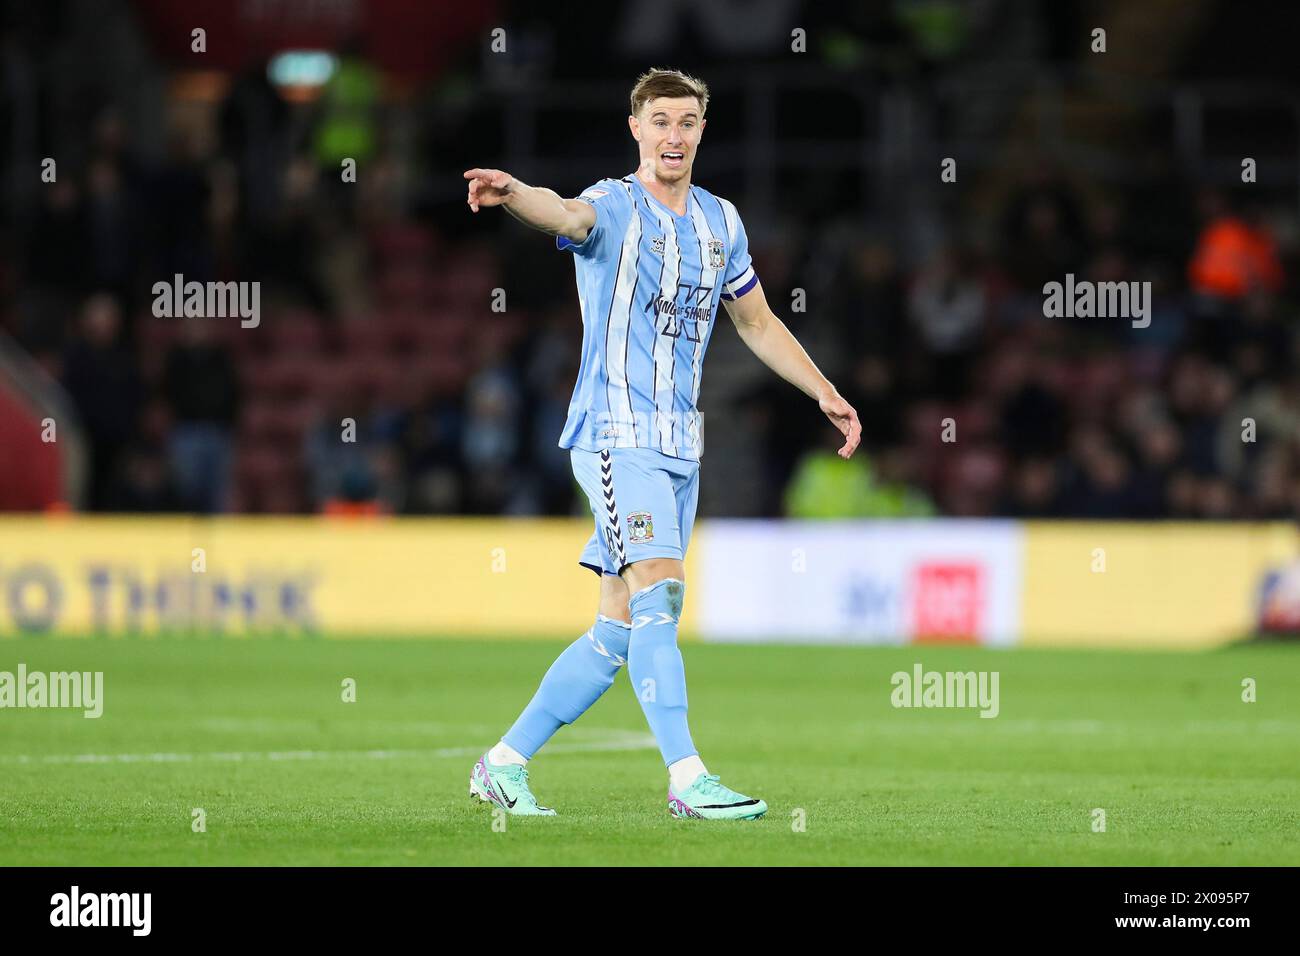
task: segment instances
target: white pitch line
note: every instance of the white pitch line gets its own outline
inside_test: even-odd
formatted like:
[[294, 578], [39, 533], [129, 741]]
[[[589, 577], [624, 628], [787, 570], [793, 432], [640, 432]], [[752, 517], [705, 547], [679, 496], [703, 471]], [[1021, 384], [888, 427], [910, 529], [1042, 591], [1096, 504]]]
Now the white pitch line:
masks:
[[[486, 749], [482, 747], [450, 747], [431, 749], [346, 750], [328, 751], [323, 750], [204, 752], [194, 753], [178, 752], [99, 754], [29, 755], [0, 755], [0, 764], [102, 764], [125, 763], [177, 763], [209, 760], [228, 762], [255, 761], [286, 761], [332, 759], [390, 759], [406, 757], [441, 758], [465, 758], [482, 756]], [[653, 737], [647, 734], [628, 734], [605, 740], [552, 744], [546, 748], [546, 753], [575, 753], [653, 749], [657, 746]]]

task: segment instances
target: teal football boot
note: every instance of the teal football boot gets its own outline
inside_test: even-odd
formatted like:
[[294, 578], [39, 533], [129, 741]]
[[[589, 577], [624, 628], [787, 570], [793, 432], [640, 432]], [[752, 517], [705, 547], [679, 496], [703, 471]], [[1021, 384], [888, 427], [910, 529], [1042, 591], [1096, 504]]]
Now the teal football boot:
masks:
[[767, 812], [767, 805], [763, 800], [745, 796], [721, 784], [719, 776], [702, 773], [688, 787], [679, 794], [670, 787], [668, 793], [668, 809], [673, 816], [681, 818], [754, 820], [761, 817]]
[[469, 795], [485, 802], [490, 802], [512, 815], [557, 815], [555, 810], [538, 804], [528, 785], [528, 770], [517, 763], [500, 766], [489, 764], [486, 752], [473, 767], [469, 783]]

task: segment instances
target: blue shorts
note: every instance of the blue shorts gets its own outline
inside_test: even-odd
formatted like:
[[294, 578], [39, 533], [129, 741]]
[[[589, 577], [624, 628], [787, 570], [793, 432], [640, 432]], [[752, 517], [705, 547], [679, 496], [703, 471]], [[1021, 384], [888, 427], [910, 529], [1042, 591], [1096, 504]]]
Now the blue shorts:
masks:
[[627, 564], [653, 557], [684, 559], [695, 517], [698, 495], [699, 461], [675, 458], [647, 448], [615, 448], [593, 453], [575, 448], [570, 450], [574, 475], [588, 497], [596, 527], [578, 561], [598, 574], [618, 574]]

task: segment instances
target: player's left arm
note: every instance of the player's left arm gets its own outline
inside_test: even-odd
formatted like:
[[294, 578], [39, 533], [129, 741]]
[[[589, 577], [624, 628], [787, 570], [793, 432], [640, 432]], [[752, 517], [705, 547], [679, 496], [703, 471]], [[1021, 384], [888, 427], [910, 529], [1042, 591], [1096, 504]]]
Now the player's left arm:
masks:
[[761, 285], [756, 280], [752, 288], [734, 300], [722, 300], [743, 342], [765, 365], [819, 403], [820, 408], [846, 439], [838, 454], [847, 460], [859, 445], [861, 428], [856, 412], [822, 373], [784, 323], [769, 307]]

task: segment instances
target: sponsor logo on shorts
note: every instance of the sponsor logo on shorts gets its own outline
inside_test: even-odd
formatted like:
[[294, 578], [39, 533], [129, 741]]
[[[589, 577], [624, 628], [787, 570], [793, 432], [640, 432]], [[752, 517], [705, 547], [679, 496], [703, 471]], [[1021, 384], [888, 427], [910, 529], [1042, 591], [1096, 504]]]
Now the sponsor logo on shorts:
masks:
[[647, 512], [634, 512], [628, 515], [627, 520], [629, 527], [629, 542], [634, 543], [646, 543], [653, 540], [653, 530], [652, 515]]

